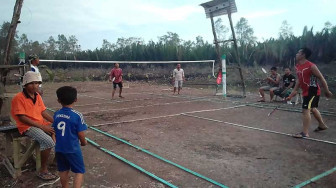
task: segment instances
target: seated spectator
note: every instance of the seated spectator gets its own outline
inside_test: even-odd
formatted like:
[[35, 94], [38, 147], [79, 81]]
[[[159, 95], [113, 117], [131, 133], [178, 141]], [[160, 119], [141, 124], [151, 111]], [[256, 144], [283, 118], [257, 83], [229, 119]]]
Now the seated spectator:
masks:
[[41, 168], [37, 175], [39, 177], [44, 180], [49, 180], [56, 179], [57, 176], [48, 171], [48, 160], [51, 150], [55, 145], [55, 134], [54, 129], [50, 126], [54, 119], [47, 112], [46, 108], [40, 95], [38, 92], [39, 85], [42, 83], [42, 79], [40, 73], [29, 71], [23, 76], [23, 91], [16, 94], [12, 100], [11, 107], [11, 115], [15, 121], [20, 134], [27, 136], [38, 142], [40, 146], [41, 154]]
[[279, 89], [279, 85], [281, 77], [277, 72], [277, 68], [276, 67], [272, 67], [271, 70], [271, 75], [268, 77], [266, 79], [268, 83], [268, 85], [267, 86], [263, 86], [259, 88], [259, 92], [261, 96], [261, 99], [257, 102], [265, 102], [264, 90], [265, 91], [270, 91], [270, 101], [272, 101], [274, 96], [274, 91], [278, 89]]
[[291, 74], [291, 69], [287, 67], [286, 69], [285, 67], [285, 73], [282, 79], [282, 86], [278, 89], [274, 91], [274, 94], [282, 98], [288, 97], [291, 94], [293, 87], [294, 89], [296, 77]]

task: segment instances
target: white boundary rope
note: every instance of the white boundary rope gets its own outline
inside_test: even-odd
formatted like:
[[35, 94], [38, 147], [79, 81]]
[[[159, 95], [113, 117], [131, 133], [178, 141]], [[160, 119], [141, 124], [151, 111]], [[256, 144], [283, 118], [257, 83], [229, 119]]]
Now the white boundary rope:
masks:
[[55, 184], [56, 182], [60, 180], [60, 177], [59, 177], [54, 181], [50, 182], [41, 184], [42, 185], [37, 186], [37, 188], [40, 188], [46, 186]]
[[[166, 97], [159, 97], [155, 98], [146, 98], [142, 99], [126, 100], [110, 100], [109, 98], [110, 102], [98, 103], [85, 104], [79, 105], [75, 105], [75, 107], [94, 106], [93, 105], [110, 104], [117, 103], [130, 102], [139, 101], [146, 100], [150, 100], [163, 99]], [[51, 109], [59, 109], [60, 107], [60, 106], [58, 107], [51, 107]], [[86, 97], [94, 98], [96, 97], [86, 95]], [[106, 98], [101, 98], [101, 99], [105, 100], [109, 100]], [[82, 94], [78, 94], [79, 96]]]
[[83, 115], [90, 113], [100, 112], [113, 111], [118, 111], [132, 109], [148, 107], [159, 106], [163, 105], [180, 104], [193, 102], [196, 100], [192, 100], [188, 101], [179, 101], [168, 103], [159, 103], [147, 105], [142, 105], [131, 107], [126, 108], [112, 109], [99, 110], [95, 111], [82, 112]]
[[[210, 121], [221, 123], [222, 123], [234, 126], [250, 129], [255, 130], [271, 133], [282, 135], [288, 136], [292, 137], [292, 134], [285, 133], [281, 132], [274, 131], [260, 128], [252, 127], [239, 124], [227, 122], [219, 120], [204, 117], [192, 115], [185, 113], [180, 114], [182, 115], [205, 120]], [[303, 138], [307, 140], [311, 140], [313, 141], [326, 143], [336, 145], [336, 143], [331, 141], [329, 141], [318, 139], [313, 138], [309, 137], [305, 137]]]
[[[107, 125], [119, 124], [126, 123], [130, 123], [138, 121], [150, 120], [154, 119], [163, 118], [172, 117], [182, 115], [185, 113], [178, 113], [176, 114], [166, 115], [153, 117], [147, 118], [143, 118], [131, 120], [116, 122], [110, 122], [99, 124], [92, 125], [90, 126], [95, 127]], [[185, 112], [186, 113], [194, 113], [207, 112], [223, 110], [229, 109], [242, 107], [247, 105], [240, 105], [236, 106], [223, 108], [211, 109], [195, 111]]]

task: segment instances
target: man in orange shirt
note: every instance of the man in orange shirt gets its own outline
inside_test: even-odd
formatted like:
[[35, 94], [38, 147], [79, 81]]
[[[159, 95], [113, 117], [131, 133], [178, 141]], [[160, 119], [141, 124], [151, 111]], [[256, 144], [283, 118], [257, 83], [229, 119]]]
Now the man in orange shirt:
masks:
[[25, 135], [35, 140], [39, 143], [41, 151], [41, 168], [38, 174], [39, 177], [45, 180], [50, 180], [58, 177], [49, 172], [47, 168], [47, 164], [51, 149], [55, 146], [54, 139], [53, 141], [52, 137], [55, 133], [53, 128], [51, 126], [52, 121], [53, 123], [53, 118], [46, 112], [46, 108], [44, 104], [40, 95], [38, 94], [39, 86], [42, 82], [42, 79], [40, 73], [29, 71], [23, 76], [23, 83], [24, 87], [22, 92], [19, 93], [13, 98], [11, 106], [11, 114], [16, 122], [20, 134]]

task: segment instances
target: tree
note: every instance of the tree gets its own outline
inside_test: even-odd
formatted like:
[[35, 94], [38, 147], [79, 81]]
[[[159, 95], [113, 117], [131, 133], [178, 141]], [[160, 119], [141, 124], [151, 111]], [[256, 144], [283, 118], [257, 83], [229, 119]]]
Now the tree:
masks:
[[[8, 22], [3, 22], [2, 26], [1, 24], [0, 35], [0, 56], [1, 60], [3, 60], [6, 46], [5, 43], [6, 45], [8, 31], [10, 27], [10, 23]], [[14, 39], [15, 41], [15, 38]]]
[[53, 38], [55, 37], [50, 36], [47, 41], [44, 42], [44, 44], [46, 56], [47, 59], [55, 59], [56, 56], [58, 52], [57, 47], [57, 43], [55, 39]]
[[326, 23], [325, 21], [324, 29], [328, 32], [330, 32], [331, 28], [332, 30], [332, 26], [331, 22], [327, 21]]
[[218, 18], [215, 22], [215, 29], [217, 36], [217, 37], [219, 41], [227, 39], [226, 38], [226, 36], [229, 30], [229, 28], [224, 25], [223, 26], [223, 22], [221, 18]]
[[[23, 0], [16, 0], [16, 2], [14, 8], [12, 20], [10, 25], [6, 39], [7, 39], [5, 44], [4, 59], [3, 57], [4, 64], [9, 64], [10, 58], [14, 44], [13, 43], [16, 36], [16, 32], [17, 24], [21, 22], [19, 20], [20, 18], [21, 10], [23, 2]], [[2, 74], [1, 76], [3, 76]]]
[[279, 37], [281, 39], [288, 39], [289, 37], [293, 35], [292, 27], [290, 26], [286, 20], [285, 19], [282, 23], [281, 28], [280, 26]]
[[80, 45], [78, 43], [78, 39], [73, 35], [71, 35], [70, 37], [69, 35], [68, 42], [70, 52], [74, 54], [79, 51], [80, 51]]
[[26, 34], [22, 34], [19, 39], [18, 44], [19, 50], [26, 53], [26, 54], [31, 53], [31, 41], [29, 41], [27, 36]]
[[253, 44], [256, 42], [256, 37], [254, 36], [254, 32], [253, 28], [249, 25], [247, 19], [242, 17], [237, 23], [235, 27], [236, 35], [237, 33], [237, 38], [238, 46], [252, 45]]
[[240, 56], [240, 58], [241, 62], [249, 64], [252, 63], [249, 61], [252, 61], [250, 57], [252, 57], [253, 52], [254, 54], [254, 49], [253, 49], [256, 42], [256, 36], [255, 38], [253, 29], [248, 23], [247, 19], [246, 19], [242, 17], [237, 23], [235, 27], [236, 32], [237, 36], [238, 49]]
[[102, 50], [106, 51], [111, 50], [112, 50], [116, 49], [116, 45], [112, 44], [108, 41], [105, 39], [103, 39]]
[[164, 36], [159, 37], [159, 42], [160, 42], [166, 45], [178, 46], [182, 40], [180, 39], [178, 34], [176, 33], [171, 32], [167, 32], [167, 35], [162, 35]]

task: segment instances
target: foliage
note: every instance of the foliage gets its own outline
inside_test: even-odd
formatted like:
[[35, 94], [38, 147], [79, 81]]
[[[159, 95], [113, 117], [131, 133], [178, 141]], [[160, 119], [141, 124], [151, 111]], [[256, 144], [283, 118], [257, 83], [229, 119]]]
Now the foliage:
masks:
[[[11, 55], [11, 64], [17, 64], [17, 59], [19, 52], [24, 52], [27, 54], [36, 53], [43, 59], [93, 60], [137, 61], [163, 61], [186, 60], [216, 59], [216, 52], [213, 44], [206, 41], [199, 35], [194, 41], [181, 39], [177, 33], [171, 32], [167, 32], [165, 35], [159, 36], [157, 42], [151, 41], [146, 42], [142, 39], [137, 37], [124, 38], [120, 38], [114, 43], [104, 39], [101, 47], [91, 50], [82, 50], [75, 35], [66, 36], [60, 33], [55, 39], [52, 35], [46, 41], [42, 42], [29, 40], [26, 34], [22, 34], [14, 38], [12, 54]], [[261, 42], [256, 40], [253, 29], [248, 23], [247, 18], [242, 18], [235, 24], [235, 30], [237, 37], [239, 59], [243, 65], [248, 66], [262, 65], [261, 66], [269, 65], [282, 67], [287, 66], [293, 66], [295, 62], [295, 55], [299, 48], [305, 46], [311, 48], [313, 53], [311, 60], [316, 63], [330, 63], [336, 61], [336, 27], [329, 22], [325, 22], [325, 27], [320, 31], [314, 32], [312, 28], [305, 27], [301, 36], [294, 36], [291, 27], [287, 21], [283, 21], [279, 31], [279, 36], [277, 39], [271, 38]], [[232, 64], [236, 63], [238, 60], [234, 49], [232, 43], [221, 44], [220, 53], [228, 55], [227, 61]], [[0, 58], [3, 59], [4, 47], [8, 29], [10, 24], [4, 21], [0, 28]], [[227, 40], [228, 27], [224, 26], [221, 19], [215, 20], [215, 27], [220, 40]], [[53, 63], [54, 68], [66, 68], [70, 65]], [[84, 64], [88, 68], [93, 68], [97, 65]], [[143, 65], [138, 65], [134, 64], [133, 67], [140, 67]], [[166, 65], [160, 65], [161, 67]]]

